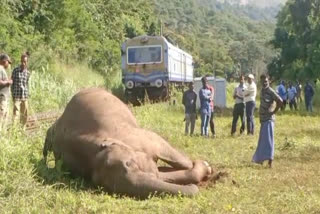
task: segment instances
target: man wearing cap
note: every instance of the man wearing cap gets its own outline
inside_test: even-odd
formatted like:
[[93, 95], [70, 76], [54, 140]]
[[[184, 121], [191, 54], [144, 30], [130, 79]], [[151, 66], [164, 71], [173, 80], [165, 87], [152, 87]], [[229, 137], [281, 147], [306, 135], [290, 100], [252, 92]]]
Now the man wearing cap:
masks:
[[246, 87], [243, 94], [244, 96], [244, 100], [246, 108], [247, 127], [247, 134], [249, 135], [253, 135], [254, 133], [254, 119], [255, 101], [256, 97], [257, 89], [256, 85], [254, 81], [254, 77], [253, 74], [249, 74], [247, 77], [247, 82]]
[[6, 54], [0, 54], [0, 131], [5, 128], [7, 115], [8, 111], [8, 104], [10, 91], [9, 88], [12, 83], [12, 80], [8, 79], [8, 77], [6, 71], [11, 63], [11, 61], [10, 57]]
[[23, 126], [25, 126], [27, 121], [28, 111], [28, 103], [27, 101], [29, 93], [28, 84], [30, 73], [27, 68], [28, 59], [28, 55], [26, 54], [22, 54], [21, 57], [21, 64], [13, 70], [12, 74], [12, 78], [11, 76], [13, 82], [11, 88], [14, 106], [13, 107], [13, 122], [15, 122], [17, 116], [20, 112], [20, 121]]

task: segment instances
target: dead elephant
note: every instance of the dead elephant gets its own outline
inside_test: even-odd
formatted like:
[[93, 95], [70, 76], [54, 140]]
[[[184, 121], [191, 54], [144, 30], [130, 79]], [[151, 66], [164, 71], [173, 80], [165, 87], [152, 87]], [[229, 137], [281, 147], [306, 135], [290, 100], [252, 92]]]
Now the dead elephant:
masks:
[[[140, 128], [137, 123], [135, 118], [126, 105], [113, 95], [102, 89], [93, 88], [84, 90], [76, 94], [67, 105], [63, 114], [48, 130], [44, 147], [43, 153], [45, 160], [49, 151], [53, 151], [55, 160], [62, 160], [63, 164], [73, 173], [92, 180], [95, 185], [102, 186], [107, 192], [117, 193], [144, 198], [150, 194], [159, 193], [180, 194], [188, 196], [194, 196], [199, 190], [196, 184], [207, 178], [211, 174], [212, 168], [204, 161], [192, 161], [187, 157], [172, 147], [162, 138], [153, 132]], [[168, 164], [172, 167], [158, 167], [156, 162], [160, 159]]]

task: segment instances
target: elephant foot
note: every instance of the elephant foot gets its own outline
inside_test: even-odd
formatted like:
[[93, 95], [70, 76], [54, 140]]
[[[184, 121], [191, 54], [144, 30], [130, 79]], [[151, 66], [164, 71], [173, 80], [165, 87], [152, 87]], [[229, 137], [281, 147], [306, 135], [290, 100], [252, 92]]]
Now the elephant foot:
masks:
[[208, 163], [208, 162], [200, 160], [195, 160], [194, 163], [192, 171], [192, 176], [194, 180], [195, 183], [201, 183], [199, 182], [205, 181], [210, 177], [212, 173], [212, 169]]

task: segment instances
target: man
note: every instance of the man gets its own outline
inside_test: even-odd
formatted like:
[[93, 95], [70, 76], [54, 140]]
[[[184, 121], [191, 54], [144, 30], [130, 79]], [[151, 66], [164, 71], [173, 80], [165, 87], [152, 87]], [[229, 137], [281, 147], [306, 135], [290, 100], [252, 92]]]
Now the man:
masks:
[[255, 83], [253, 74], [249, 74], [247, 78], [247, 82], [248, 82], [245, 89], [244, 90], [244, 99], [246, 112], [247, 124], [247, 134], [249, 135], [253, 135], [254, 133], [254, 112], [256, 104], [255, 103], [257, 88]]
[[302, 86], [300, 82], [301, 81], [297, 81], [296, 87], [297, 93], [297, 102], [301, 102], [300, 103], [302, 102], [301, 94], [302, 88]]
[[13, 122], [15, 122], [17, 116], [20, 112], [20, 121], [23, 126], [23, 128], [26, 124], [28, 115], [28, 102], [27, 102], [29, 94], [28, 81], [29, 83], [30, 73], [27, 68], [28, 60], [28, 55], [26, 54], [22, 54], [21, 59], [21, 64], [13, 70], [12, 75], [12, 81], [13, 81], [11, 89], [13, 100]]
[[261, 90], [259, 114], [261, 126], [258, 144], [255, 154], [253, 156], [252, 161], [259, 164], [263, 164], [263, 161], [268, 160], [268, 164], [271, 169], [274, 156], [274, 126], [275, 114], [279, 109], [283, 103], [281, 98], [269, 85], [269, 80], [268, 76], [263, 74], [260, 78], [263, 85]]
[[245, 127], [245, 121], [244, 114], [245, 108], [244, 97], [243, 93], [245, 88], [244, 81], [244, 77], [242, 74], [240, 77], [240, 82], [238, 86], [239, 87], [236, 87], [233, 94], [233, 98], [235, 99], [235, 103], [233, 111], [233, 119], [232, 124], [231, 135], [235, 135], [237, 123], [239, 116], [241, 121], [240, 133], [241, 135], [244, 131]]
[[288, 96], [288, 100], [290, 109], [293, 110], [293, 106], [296, 111], [297, 109], [297, 104], [296, 100], [297, 92], [296, 88], [293, 86], [291, 82], [289, 82], [289, 86], [287, 90]]
[[8, 77], [6, 71], [11, 63], [11, 61], [10, 57], [6, 54], [0, 54], [0, 131], [3, 129], [5, 129], [7, 116], [8, 111], [8, 107], [9, 97], [10, 92], [9, 88], [12, 83], [12, 80], [8, 79]]
[[313, 110], [312, 104], [312, 100], [314, 95], [314, 90], [309, 81], [310, 80], [307, 80], [304, 90], [305, 101], [306, 109], [307, 111], [312, 112]]
[[287, 91], [285, 86], [285, 82], [282, 80], [281, 79], [279, 86], [277, 88], [277, 92], [282, 99], [283, 100], [283, 104], [281, 108], [282, 111], [284, 111], [286, 107], [287, 99]]
[[210, 128], [212, 135], [212, 136], [214, 139], [216, 135], [215, 132], [215, 127], [213, 118], [214, 112], [214, 89], [208, 82], [207, 86], [208, 88], [211, 92], [211, 98], [210, 102], [211, 112], [209, 124], [210, 124]]
[[194, 131], [195, 124], [196, 118], [196, 107], [197, 95], [194, 90], [194, 83], [192, 82], [189, 83], [189, 88], [188, 90], [184, 92], [183, 96], [182, 103], [185, 107], [185, 135], [188, 135], [189, 133], [189, 126], [191, 122], [191, 126], [190, 135], [193, 135]]
[[208, 131], [208, 125], [210, 120], [211, 112], [212, 111], [211, 108], [210, 104], [212, 97], [211, 92], [208, 87], [208, 82], [206, 77], [204, 77], [201, 79], [202, 83], [202, 87], [199, 92], [200, 104], [201, 123], [201, 135], [204, 136], [208, 137], [209, 136]]

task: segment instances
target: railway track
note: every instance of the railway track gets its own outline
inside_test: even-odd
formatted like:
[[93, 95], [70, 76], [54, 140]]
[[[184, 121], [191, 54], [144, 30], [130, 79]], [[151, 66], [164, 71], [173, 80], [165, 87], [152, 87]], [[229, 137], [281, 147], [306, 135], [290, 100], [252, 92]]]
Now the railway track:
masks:
[[39, 113], [29, 116], [27, 121], [26, 128], [26, 132], [31, 133], [33, 133], [40, 129], [41, 126], [47, 124], [55, 122], [57, 119], [61, 114], [61, 112], [45, 112], [43, 113]]

